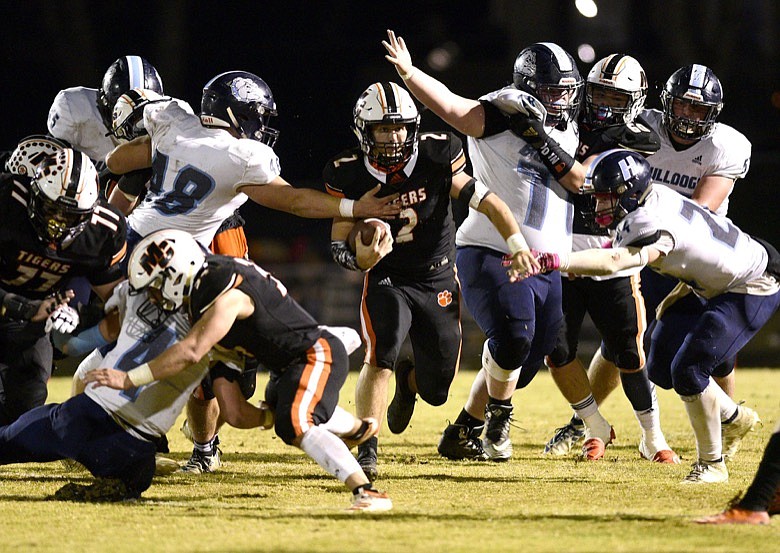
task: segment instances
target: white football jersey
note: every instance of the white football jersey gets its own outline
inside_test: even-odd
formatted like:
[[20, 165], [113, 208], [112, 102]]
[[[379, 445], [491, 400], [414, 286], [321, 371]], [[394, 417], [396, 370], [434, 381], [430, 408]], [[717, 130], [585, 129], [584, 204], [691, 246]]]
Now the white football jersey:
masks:
[[[572, 236], [573, 207], [568, 198], [568, 192], [551, 174], [541, 161], [535, 149], [509, 130], [496, 135], [478, 139], [468, 136], [468, 150], [473, 169], [473, 176], [482, 182], [505, 202], [512, 211], [529, 246], [540, 251], [567, 253], [571, 250]], [[469, 210], [468, 216], [457, 231], [456, 242], [457, 246], [477, 246], [486, 247], [509, 254], [507, 244], [487, 217], [475, 210]], [[577, 132], [573, 125], [568, 125], [566, 132], [548, 127], [548, 134], [570, 155], [575, 155], [579, 142]]]
[[259, 141], [234, 138], [224, 129], [210, 129], [202, 126], [199, 117], [190, 113], [175, 101], [149, 104], [144, 111], [144, 125], [151, 138], [154, 174], [149, 191], [140, 205], [135, 208], [128, 218], [131, 228], [143, 236], [163, 228], [173, 228], [187, 232], [205, 246], [209, 245], [221, 223], [248, 199], [246, 195], [236, 191], [239, 185], [248, 183], [267, 184], [280, 175], [279, 159], [271, 148]]
[[[183, 370], [177, 375], [145, 385], [137, 389], [121, 391], [106, 387], [95, 387], [93, 383], [87, 386], [85, 393], [103, 408], [132, 434], [142, 438], [144, 434], [161, 437], [171, 428], [182, 411], [191, 393], [207, 373], [209, 366], [209, 356], [205, 356], [202, 361]], [[90, 366], [79, 369], [80, 374], [91, 368], [106, 367], [127, 371], [153, 359], [187, 334], [190, 328], [186, 315], [178, 312], [170, 315], [160, 327], [152, 332], [149, 325], [140, 318], [138, 313], [148, 298], [147, 294], [128, 295], [126, 281], [119, 293], [124, 304], [119, 306], [124, 315], [121, 329], [116, 346], [101, 360], [85, 358]], [[134, 433], [134, 429], [141, 433]]]
[[715, 215], [705, 208], [663, 186], [655, 186], [649, 194], [643, 206], [627, 215], [617, 228], [615, 243], [617, 247], [637, 244], [639, 240], [657, 236], [669, 236], [672, 240], [663, 240], [650, 245], [665, 253], [649, 266], [664, 275], [672, 276], [690, 285], [701, 297], [710, 298], [728, 292], [767, 295], [777, 292], [780, 286], [774, 278], [765, 273], [768, 261], [768, 255], [766, 249], [731, 223], [729, 219]]
[[109, 131], [105, 126], [97, 107], [97, 89], [81, 87], [74, 87], [62, 90], [57, 94], [49, 111], [47, 125], [49, 133], [55, 137], [69, 142], [74, 148], [83, 152], [95, 162], [104, 162], [106, 155], [114, 149], [120, 142], [116, 137], [106, 135]]
[[[706, 176], [719, 176], [734, 180], [745, 177], [749, 169], [751, 154], [751, 143], [745, 136], [730, 126], [720, 123], [715, 123], [711, 132], [689, 147], [681, 151], [675, 150], [672, 140], [663, 126], [663, 113], [654, 109], [644, 109], [642, 116], [659, 136], [661, 144], [660, 150], [647, 158], [653, 170], [652, 175], [653, 182], [662, 184], [687, 197], [692, 195], [700, 179]], [[724, 217], [727, 213], [729, 200], [728, 195], [716, 212]]]

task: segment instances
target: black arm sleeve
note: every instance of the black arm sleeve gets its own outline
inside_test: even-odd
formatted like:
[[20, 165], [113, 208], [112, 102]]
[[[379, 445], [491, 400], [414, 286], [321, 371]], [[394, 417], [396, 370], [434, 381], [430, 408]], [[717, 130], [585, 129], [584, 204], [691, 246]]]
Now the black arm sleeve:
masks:
[[483, 135], [479, 138], [485, 138], [510, 130], [509, 121], [509, 117], [508, 117], [496, 107], [488, 101], [480, 100], [480, 104], [483, 106], [485, 117], [485, 123]]
[[117, 185], [120, 191], [128, 195], [137, 197], [141, 194], [152, 175], [152, 168], [145, 168], [128, 172], [120, 177]]
[[7, 318], [19, 320], [30, 320], [36, 313], [41, 303], [41, 300], [31, 300], [20, 295], [6, 292], [0, 288], [0, 318]]
[[575, 161], [558, 143], [547, 134], [542, 121], [521, 113], [517, 113], [509, 117], [512, 131], [538, 151], [541, 160], [557, 181], [569, 172], [574, 165]]

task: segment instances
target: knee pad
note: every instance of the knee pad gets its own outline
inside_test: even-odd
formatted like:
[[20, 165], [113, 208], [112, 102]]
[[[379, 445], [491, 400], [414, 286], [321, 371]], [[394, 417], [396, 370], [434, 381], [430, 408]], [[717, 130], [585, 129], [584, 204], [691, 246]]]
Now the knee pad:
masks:
[[489, 348], [489, 340], [485, 340], [483, 348], [482, 361], [482, 365], [485, 370], [491, 377], [500, 382], [507, 382], [517, 380], [521, 372], [521, 368], [517, 368], [512, 370], [507, 370], [502, 368], [497, 364], [492, 355]]
[[735, 368], [736, 364], [736, 357], [732, 357], [725, 360], [714, 368], [712, 372], [712, 376], [716, 377], [721, 378], [725, 377], [732, 373]]
[[632, 352], [624, 352], [617, 355], [614, 363], [622, 373], [633, 373], [641, 371], [644, 367], [640, 363], [640, 359], [638, 355]]
[[548, 368], [555, 369], [566, 365], [574, 361], [577, 352], [571, 352], [568, 347], [556, 347], [549, 355], [545, 357], [545, 363]]

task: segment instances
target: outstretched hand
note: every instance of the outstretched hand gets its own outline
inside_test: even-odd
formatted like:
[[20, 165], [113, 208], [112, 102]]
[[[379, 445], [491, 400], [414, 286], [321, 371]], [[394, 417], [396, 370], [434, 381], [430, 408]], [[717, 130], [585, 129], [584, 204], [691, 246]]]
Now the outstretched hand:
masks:
[[382, 185], [380, 184], [375, 187], [364, 194], [359, 200], [354, 203], [353, 210], [353, 217], [357, 219], [361, 219], [373, 217], [380, 218], [393, 218], [400, 213], [401, 207], [399, 203], [393, 203], [399, 196], [398, 192], [387, 196], [377, 197]]
[[531, 250], [519, 250], [512, 258], [510, 268], [507, 273], [511, 282], [516, 282], [541, 273], [541, 267], [534, 254]]
[[86, 383], [94, 382], [96, 387], [103, 386], [119, 390], [125, 390], [134, 388], [126, 372], [108, 368], [96, 369], [87, 372], [84, 379]]
[[394, 31], [387, 29], [388, 41], [382, 41], [382, 44], [389, 53], [385, 57], [390, 63], [394, 65], [400, 77], [404, 80], [409, 79], [414, 71], [414, 67], [412, 63], [411, 56], [403, 38], [395, 35]]

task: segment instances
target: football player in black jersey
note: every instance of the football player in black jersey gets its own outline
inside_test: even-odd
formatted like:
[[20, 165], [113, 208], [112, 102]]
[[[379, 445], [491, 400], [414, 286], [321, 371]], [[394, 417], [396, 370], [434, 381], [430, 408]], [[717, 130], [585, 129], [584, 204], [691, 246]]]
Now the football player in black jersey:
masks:
[[[10, 174], [0, 175], [0, 287], [5, 291], [33, 300], [40, 300], [54, 293], [63, 292], [72, 277], [85, 276], [97, 294], [106, 300], [113, 288], [123, 277], [119, 264], [126, 252], [126, 229], [124, 217], [106, 204], [98, 195], [98, 174], [86, 154], [70, 149], [61, 149], [41, 158], [32, 179]], [[57, 325], [5, 316], [0, 321], [0, 425], [12, 422], [25, 412], [44, 403], [47, 396], [46, 385], [52, 370], [52, 347], [48, 334], [51, 328], [74, 329], [78, 321], [75, 311], [69, 307], [60, 309], [59, 316], [68, 318], [70, 322]]]
[[[390, 373], [396, 371], [395, 395], [387, 410], [387, 423], [393, 433], [402, 433], [411, 420], [417, 395], [434, 407], [445, 403], [451, 383], [458, 369], [461, 348], [460, 289], [454, 270], [454, 227], [450, 197], [488, 216], [506, 241], [512, 254], [506, 260], [511, 278], [531, 271], [536, 267], [509, 207], [481, 183], [464, 172], [466, 161], [460, 139], [451, 133], [419, 133], [419, 110], [407, 91], [394, 83], [374, 83], [361, 94], [353, 111], [353, 125], [360, 145], [339, 154], [326, 165], [323, 174], [327, 190], [335, 196], [356, 199], [381, 182], [380, 196], [399, 193], [400, 217], [387, 220], [390, 233], [375, 232], [373, 242], [367, 246], [358, 238], [353, 252], [346, 240], [356, 221], [351, 218], [334, 218], [331, 237], [333, 258], [344, 268], [366, 272], [361, 310], [366, 352], [356, 391], [357, 416], [383, 419]], [[377, 478], [377, 440], [374, 436], [359, 447], [358, 460], [369, 478]], [[410, 339], [415, 360], [397, 360], [407, 333]]]
[[388, 495], [375, 490], [345, 444], [358, 442], [379, 430], [376, 422], [349, 418], [354, 434], [343, 439], [321, 425], [330, 421], [337, 406], [339, 392], [349, 371], [347, 350], [339, 337], [322, 327], [290, 296], [282, 283], [261, 268], [244, 259], [217, 255], [204, 255], [202, 248], [187, 232], [165, 229], [150, 234], [141, 240], [132, 255], [129, 270], [129, 284], [135, 293], [145, 289], [157, 304], [167, 310], [187, 309], [193, 326], [188, 335], [147, 363], [126, 372], [114, 369], [98, 369], [87, 373], [87, 381], [120, 389], [139, 388], [154, 381], [172, 376], [204, 358], [212, 349], [241, 358], [256, 359], [270, 370], [274, 384], [273, 394], [267, 394], [275, 410], [275, 431], [285, 443], [299, 447], [321, 466], [353, 491], [352, 511], [386, 511], [393, 507]]
[[[564, 320], [555, 349], [546, 360], [553, 378], [575, 413], [571, 421], [557, 430], [544, 449], [545, 454], [562, 455], [569, 452], [573, 445], [584, 438], [583, 457], [589, 460], [599, 460], [614, 436], [613, 428], [600, 413], [584, 367], [576, 356], [582, 323], [587, 312], [603, 339], [598, 356], [619, 368], [623, 388], [634, 409], [642, 431], [639, 451], [644, 458], [662, 463], [679, 463], [679, 458], [669, 447], [661, 430], [658, 405], [654, 388], [647, 377], [644, 351], [641, 338], [645, 328], [645, 314], [643, 298], [639, 290], [639, 274], [635, 273], [605, 279], [562, 277]], [[634, 150], [646, 156], [653, 154], [661, 147], [658, 136], [640, 116], [647, 94], [647, 80], [643, 68], [633, 57], [622, 54], [612, 54], [595, 63], [588, 75], [585, 90], [585, 108], [579, 120], [580, 142], [577, 159], [584, 163], [596, 154], [617, 147]], [[575, 206], [573, 251], [602, 246], [609, 240], [608, 232], [587, 223], [593, 220], [593, 198], [589, 195], [571, 196]]]

